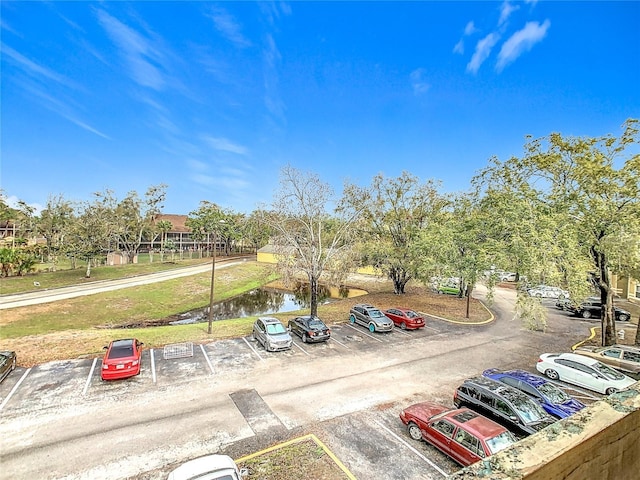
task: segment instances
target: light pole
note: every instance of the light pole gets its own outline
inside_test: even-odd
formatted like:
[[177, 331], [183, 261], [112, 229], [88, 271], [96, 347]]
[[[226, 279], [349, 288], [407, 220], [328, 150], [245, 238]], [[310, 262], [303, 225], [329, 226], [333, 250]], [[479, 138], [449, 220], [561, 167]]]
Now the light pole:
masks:
[[[213, 312], [214, 300], [214, 294], [215, 272], [216, 253], [217, 239], [217, 233], [214, 228], [213, 235], [213, 244], [212, 265], [211, 280], [210, 295], [210, 299], [208, 317], [208, 334], [212, 333]], [[220, 219], [218, 223], [222, 224], [226, 222]]]

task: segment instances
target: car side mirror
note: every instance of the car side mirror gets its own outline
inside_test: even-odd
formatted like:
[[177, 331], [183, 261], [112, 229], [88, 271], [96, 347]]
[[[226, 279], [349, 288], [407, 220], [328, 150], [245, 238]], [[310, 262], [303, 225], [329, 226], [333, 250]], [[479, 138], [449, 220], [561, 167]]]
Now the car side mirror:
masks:
[[509, 418], [512, 422], [519, 423], [519, 419], [515, 415], [511, 415], [510, 417], [509, 415]]
[[104, 350], [108, 349], [108, 346], [104, 346], [103, 349], [106, 349]]

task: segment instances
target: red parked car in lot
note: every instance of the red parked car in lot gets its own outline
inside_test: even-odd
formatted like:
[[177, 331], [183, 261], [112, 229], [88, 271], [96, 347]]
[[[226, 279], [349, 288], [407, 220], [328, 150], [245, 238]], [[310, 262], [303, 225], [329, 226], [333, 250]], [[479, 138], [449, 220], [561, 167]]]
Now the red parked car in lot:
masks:
[[487, 418], [467, 408], [454, 409], [430, 402], [423, 402], [411, 406], [400, 412], [400, 419], [407, 426], [409, 435], [416, 440], [423, 440], [437, 448], [461, 465], [467, 466], [498, 452], [516, 442], [516, 438], [506, 428]]
[[144, 344], [136, 339], [122, 339], [112, 341], [109, 345], [104, 347], [107, 350], [103, 359], [101, 371], [101, 376], [102, 380], [111, 380], [127, 378], [139, 374], [141, 367], [141, 355], [142, 351], [141, 346]]
[[413, 310], [404, 308], [391, 308], [384, 311], [384, 313], [388, 318], [392, 320], [394, 324], [402, 329], [417, 329], [425, 326], [425, 319]]

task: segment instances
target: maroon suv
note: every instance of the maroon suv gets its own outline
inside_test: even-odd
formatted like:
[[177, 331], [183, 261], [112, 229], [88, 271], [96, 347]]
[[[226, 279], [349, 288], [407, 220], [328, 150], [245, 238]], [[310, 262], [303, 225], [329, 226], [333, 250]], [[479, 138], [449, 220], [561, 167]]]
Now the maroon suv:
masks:
[[416, 440], [424, 440], [437, 448], [463, 466], [467, 466], [498, 452], [516, 442], [515, 438], [507, 429], [493, 421], [467, 408], [455, 409], [429, 402], [424, 402], [410, 406], [400, 413], [400, 418], [407, 427], [409, 435]]

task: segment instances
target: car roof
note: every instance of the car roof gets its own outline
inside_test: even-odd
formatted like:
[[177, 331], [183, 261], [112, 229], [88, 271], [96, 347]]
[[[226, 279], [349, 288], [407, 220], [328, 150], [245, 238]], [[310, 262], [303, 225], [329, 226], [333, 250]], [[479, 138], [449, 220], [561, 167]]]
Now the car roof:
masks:
[[456, 425], [477, 436], [483, 438], [491, 438], [508, 430], [508, 429], [486, 417], [466, 407], [454, 409], [440, 405], [433, 404], [432, 402], [422, 402], [411, 406], [404, 410], [414, 415], [420, 417], [425, 421], [429, 420], [427, 413], [435, 407], [442, 407], [442, 411], [437, 414], [440, 419], [445, 418]]
[[580, 363], [590, 366], [600, 362], [599, 361], [590, 357], [578, 354], [572, 353], [562, 353], [556, 358], [561, 358], [574, 361]]
[[526, 399], [529, 400], [529, 397], [523, 392], [498, 381], [482, 376], [478, 376], [476, 377], [470, 378], [464, 381], [463, 384], [473, 384], [484, 388], [510, 401]]
[[208, 455], [187, 462], [181, 465], [169, 474], [169, 480], [209, 479], [219, 478], [224, 474], [235, 472], [237, 468], [235, 463], [231, 458], [226, 455]]
[[640, 348], [628, 345], [615, 344], [608, 346], [595, 348], [594, 351], [598, 352], [613, 348], [636, 353], [640, 353]]
[[280, 323], [282, 322], [278, 319], [274, 317], [259, 317], [259, 320], [261, 320], [266, 324]]
[[539, 376], [528, 372], [523, 370], [513, 369], [515, 370], [489, 372], [491, 375], [502, 376], [506, 376], [520, 380], [521, 380], [532, 386], [536, 388], [550, 382], [548, 382], [545, 378]]
[[135, 341], [136, 340], [132, 338], [130, 339], [123, 339], [115, 340], [111, 342], [111, 346], [114, 348], [123, 347], [128, 347], [132, 345]]

